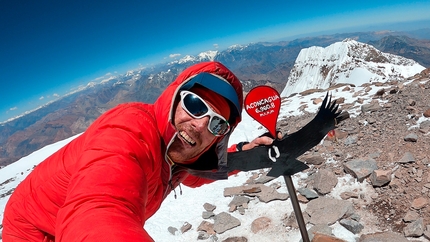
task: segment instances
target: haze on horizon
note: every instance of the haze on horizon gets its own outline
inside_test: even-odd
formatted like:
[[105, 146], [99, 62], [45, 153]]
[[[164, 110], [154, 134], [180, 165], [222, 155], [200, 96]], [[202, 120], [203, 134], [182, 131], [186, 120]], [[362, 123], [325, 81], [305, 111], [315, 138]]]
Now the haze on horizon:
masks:
[[405, 22], [425, 20], [430, 20], [430, 1], [369, 1], [351, 2], [337, 1], [313, 2], [305, 4], [293, 2], [277, 2], [270, 5], [254, 0], [248, 1], [245, 6], [238, 1], [230, 2], [226, 1], [206, 2], [206, 7], [187, 2], [181, 2], [170, 0], [153, 2], [131, 1], [126, 4], [122, 1], [105, 0], [103, 5], [80, 0], [68, 1], [43, 0], [35, 2], [16, 0], [0, 2], [0, 29], [5, 37], [0, 39], [0, 75], [2, 79], [0, 114], [0, 123], [58, 98], [76, 88], [98, 78], [108, 75], [123, 74], [128, 70], [159, 63], [210, 50], [223, 50], [232, 45], [266, 41], [270, 42], [324, 33], [382, 30], [383, 26], [388, 27], [392, 30], [405, 30], [400, 28]]

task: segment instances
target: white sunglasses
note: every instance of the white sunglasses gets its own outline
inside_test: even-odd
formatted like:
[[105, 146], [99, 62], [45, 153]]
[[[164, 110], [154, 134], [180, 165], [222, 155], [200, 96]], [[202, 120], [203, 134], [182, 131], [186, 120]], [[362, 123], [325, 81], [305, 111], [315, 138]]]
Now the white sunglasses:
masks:
[[188, 114], [194, 118], [198, 119], [202, 118], [206, 116], [210, 116], [210, 119], [208, 123], [208, 129], [212, 134], [216, 136], [220, 136], [224, 135], [230, 131], [230, 126], [228, 122], [224, 117], [217, 113], [213, 111], [210, 107], [201, 97], [196, 94], [189, 91], [180, 91], [181, 102], [181, 106]]

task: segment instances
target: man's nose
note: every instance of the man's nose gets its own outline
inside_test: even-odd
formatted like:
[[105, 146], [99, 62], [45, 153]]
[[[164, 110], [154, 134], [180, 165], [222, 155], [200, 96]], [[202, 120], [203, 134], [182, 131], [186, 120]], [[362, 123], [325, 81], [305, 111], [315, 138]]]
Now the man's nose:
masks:
[[207, 116], [204, 117], [199, 119], [193, 119], [192, 124], [196, 130], [197, 131], [202, 132], [206, 129], [207, 129], [208, 124], [209, 120], [209, 117]]

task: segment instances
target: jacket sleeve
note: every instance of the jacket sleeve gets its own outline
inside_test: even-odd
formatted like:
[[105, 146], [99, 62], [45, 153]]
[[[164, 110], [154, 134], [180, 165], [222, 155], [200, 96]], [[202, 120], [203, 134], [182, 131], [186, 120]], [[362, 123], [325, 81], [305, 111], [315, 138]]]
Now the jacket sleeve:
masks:
[[[193, 188], [199, 187], [205, 184], [209, 184], [216, 181], [217, 180], [206, 179], [208, 178], [203, 178], [191, 175], [188, 175], [182, 183], [187, 186]], [[235, 152], [236, 150], [236, 144], [234, 144], [228, 148], [227, 151], [230, 152]], [[238, 169], [237, 171], [233, 171], [228, 173], [228, 176], [231, 176], [236, 174], [240, 172]]]
[[140, 136], [138, 118], [134, 115], [118, 115], [109, 121], [103, 120], [90, 129], [86, 135], [84, 149], [77, 159], [79, 170], [71, 176], [64, 206], [59, 210], [56, 223], [56, 241], [154, 241], [143, 228], [147, 203], [148, 185], [148, 178], [145, 171], [154, 169], [148, 146]]

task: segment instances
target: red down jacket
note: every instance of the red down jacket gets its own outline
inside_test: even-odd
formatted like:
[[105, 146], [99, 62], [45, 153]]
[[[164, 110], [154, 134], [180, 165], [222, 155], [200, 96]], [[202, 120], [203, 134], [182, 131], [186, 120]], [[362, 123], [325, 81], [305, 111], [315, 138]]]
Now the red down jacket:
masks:
[[[179, 89], [187, 79], [201, 72], [207, 72], [219, 75], [228, 81], [235, 89], [241, 102], [242, 100], [242, 87], [239, 80], [224, 66], [217, 62], [207, 62], [197, 64], [187, 69], [177, 77], [160, 96], [154, 104], [130, 103], [120, 105], [104, 113], [82, 134], [38, 165], [32, 172], [15, 190], [6, 207], [3, 222], [3, 242], [20, 241], [153, 241], [143, 228], [145, 221], [157, 211], [165, 197], [180, 183], [194, 187], [213, 181], [202, 177], [211, 177], [209, 172], [199, 167], [200, 171], [184, 167], [172, 167], [165, 159], [166, 147], [176, 133], [170, 120], [173, 101]], [[214, 147], [209, 157], [218, 161], [219, 168], [225, 160], [218, 159], [217, 154], [226, 157], [226, 149], [221, 150]], [[240, 120], [240, 114], [232, 125], [234, 128]], [[225, 136], [224, 144], [228, 142], [228, 136]]]

